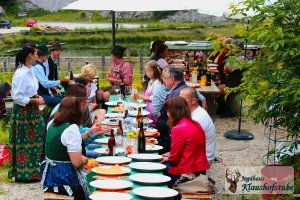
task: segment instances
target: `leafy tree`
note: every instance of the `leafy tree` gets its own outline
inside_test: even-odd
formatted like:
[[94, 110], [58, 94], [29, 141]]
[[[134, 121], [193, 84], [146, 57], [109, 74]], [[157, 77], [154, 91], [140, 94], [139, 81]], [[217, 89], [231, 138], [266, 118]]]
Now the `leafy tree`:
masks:
[[248, 17], [251, 23], [248, 25], [249, 30], [245, 32], [245, 26], [240, 29], [241, 36], [248, 39], [250, 43], [257, 43], [265, 46], [260, 54], [253, 60], [249, 62], [242, 62], [239, 67], [245, 71], [243, 74], [243, 83], [237, 88], [235, 88], [231, 91], [237, 91], [241, 93], [241, 97], [248, 100], [252, 103], [249, 107], [249, 115], [257, 122], [262, 122], [266, 125], [271, 119], [275, 128], [282, 127], [286, 128], [290, 135], [295, 136], [300, 134], [300, 39], [300, 16], [299, 12], [300, 0], [279, 0], [271, 2], [264, 0], [245, 0], [232, 7], [233, 14], [242, 14], [246, 16], [247, 11], [254, 11], [255, 15]]

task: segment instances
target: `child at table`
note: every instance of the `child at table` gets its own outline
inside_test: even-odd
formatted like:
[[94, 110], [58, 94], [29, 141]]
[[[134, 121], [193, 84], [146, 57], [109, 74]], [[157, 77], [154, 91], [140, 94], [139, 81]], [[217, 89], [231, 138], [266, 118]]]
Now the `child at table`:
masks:
[[159, 66], [156, 61], [150, 61], [146, 63], [144, 67], [146, 75], [151, 80], [148, 82], [148, 86], [145, 92], [146, 93], [139, 98], [143, 99], [146, 103], [147, 105], [146, 110], [150, 112], [149, 116], [148, 114], [149, 119], [153, 120], [153, 122], [152, 126], [154, 126], [155, 122], [155, 118], [152, 112], [152, 102], [154, 91], [162, 84], [161, 73]]

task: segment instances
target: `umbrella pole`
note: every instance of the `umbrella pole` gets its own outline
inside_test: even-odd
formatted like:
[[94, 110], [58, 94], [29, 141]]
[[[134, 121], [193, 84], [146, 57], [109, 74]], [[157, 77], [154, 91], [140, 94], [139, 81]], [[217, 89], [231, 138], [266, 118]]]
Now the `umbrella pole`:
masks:
[[[224, 136], [229, 139], [236, 140], [252, 140], [254, 138], [252, 133], [244, 131], [241, 130], [242, 116], [242, 98], [240, 101], [240, 108], [239, 117], [238, 126], [238, 130], [233, 130], [225, 132]], [[246, 36], [245, 43], [244, 56], [244, 60], [246, 60], [247, 52], [246, 54], [248, 42], [248, 38]], [[248, 24], [249, 26], [250, 21], [248, 19]], [[247, 27], [247, 34], [248, 32], [248, 26]]]
[[112, 11], [112, 47], [115, 47], [116, 43], [116, 37], [115, 39], [116, 35], [116, 31], [115, 26], [116, 28], [115, 23], [115, 11]]

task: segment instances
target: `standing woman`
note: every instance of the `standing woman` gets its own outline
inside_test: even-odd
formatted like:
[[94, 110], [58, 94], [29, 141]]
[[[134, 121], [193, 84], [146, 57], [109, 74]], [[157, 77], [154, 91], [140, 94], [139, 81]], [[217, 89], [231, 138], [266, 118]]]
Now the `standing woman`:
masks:
[[142, 95], [139, 97], [145, 101], [147, 105], [146, 110], [150, 112], [150, 113], [148, 116], [149, 119], [153, 120], [153, 122], [152, 126], [155, 126], [155, 123], [156, 119], [152, 112], [152, 105], [153, 95], [155, 91], [159, 89], [159, 88], [162, 84], [161, 73], [159, 66], [156, 61], [152, 60], [152, 61], [147, 62], [144, 67], [146, 75], [150, 80], [148, 81], [148, 85], [144, 95]]
[[23, 48], [19, 50], [16, 56], [16, 70], [12, 80], [12, 88], [11, 92], [14, 103], [13, 110], [11, 116], [11, 126], [9, 140], [10, 163], [9, 164], [8, 178], [15, 177], [15, 181], [25, 182], [32, 181], [40, 181], [39, 168], [40, 168], [39, 163], [43, 155], [44, 122], [39, 110], [38, 105], [44, 104], [44, 99], [40, 96], [37, 95], [39, 85], [34, 73], [32, 65], [37, 61], [37, 47], [33, 44], [26, 44]]

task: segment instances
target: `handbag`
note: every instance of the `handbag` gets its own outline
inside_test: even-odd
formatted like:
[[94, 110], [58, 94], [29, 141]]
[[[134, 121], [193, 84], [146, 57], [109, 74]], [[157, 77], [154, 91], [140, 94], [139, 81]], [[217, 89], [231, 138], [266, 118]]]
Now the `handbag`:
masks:
[[175, 183], [173, 187], [173, 189], [177, 190], [180, 194], [201, 194], [205, 193], [208, 194], [212, 194], [216, 192], [215, 181], [205, 175], [201, 174], [198, 176], [197, 177], [194, 173], [191, 173], [187, 174], [183, 174]]

